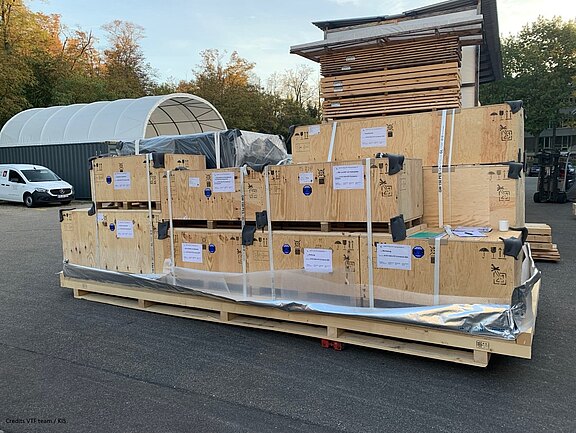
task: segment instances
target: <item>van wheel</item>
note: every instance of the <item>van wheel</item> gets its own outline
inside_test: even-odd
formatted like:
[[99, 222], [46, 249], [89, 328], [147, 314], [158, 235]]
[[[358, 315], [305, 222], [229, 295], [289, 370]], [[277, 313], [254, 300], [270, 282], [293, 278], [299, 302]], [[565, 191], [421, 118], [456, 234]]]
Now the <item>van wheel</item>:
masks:
[[27, 193], [24, 196], [24, 205], [29, 208], [32, 208], [36, 204], [34, 199], [32, 195]]

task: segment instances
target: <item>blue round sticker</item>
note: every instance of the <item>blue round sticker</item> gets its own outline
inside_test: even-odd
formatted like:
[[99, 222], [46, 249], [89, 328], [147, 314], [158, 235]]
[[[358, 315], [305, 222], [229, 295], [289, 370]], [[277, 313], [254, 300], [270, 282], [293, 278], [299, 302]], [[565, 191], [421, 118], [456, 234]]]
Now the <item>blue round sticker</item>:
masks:
[[310, 196], [312, 193], [312, 187], [309, 185], [305, 185], [303, 188], [303, 194], [306, 196]]
[[420, 246], [415, 246], [412, 250], [412, 252], [413, 256], [417, 258], [421, 258], [424, 256], [425, 252], [424, 248]]
[[216, 246], [213, 244], [209, 244], [208, 249], [209, 253], [215, 253], [216, 249]]
[[291, 246], [288, 244], [284, 244], [282, 247], [282, 252], [285, 254], [290, 254], [291, 250]]
[[107, 176], [106, 178], [106, 182], [107, 184], [111, 184], [112, 183], [112, 179], [111, 176]]
[[115, 229], [115, 224], [113, 223], [112, 222], [109, 226], [110, 231], [114, 231]]
[[207, 198], [210, 198], [212, 194], [212, 192], [210, 188], [205, 188], [204, 193]]

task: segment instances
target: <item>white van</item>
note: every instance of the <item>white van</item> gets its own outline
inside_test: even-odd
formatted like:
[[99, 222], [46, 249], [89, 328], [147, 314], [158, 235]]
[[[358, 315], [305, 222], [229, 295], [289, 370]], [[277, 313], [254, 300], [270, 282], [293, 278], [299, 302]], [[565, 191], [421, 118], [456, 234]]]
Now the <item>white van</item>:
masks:
[[69, 204], [74, 198], [74, 191], [73, 187], [47, 168], [39, 165], [19, 164], [0, 164], [0, 200], [19, 202], [23, 202], [28, 208], [40, 203], [59, 202], [65, 205]]

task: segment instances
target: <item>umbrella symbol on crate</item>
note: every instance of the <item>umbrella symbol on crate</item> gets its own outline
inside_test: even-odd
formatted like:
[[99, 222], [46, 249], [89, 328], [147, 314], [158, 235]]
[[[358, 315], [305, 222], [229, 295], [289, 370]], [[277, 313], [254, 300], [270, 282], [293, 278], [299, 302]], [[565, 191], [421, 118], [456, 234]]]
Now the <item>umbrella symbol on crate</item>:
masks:
[[491, 252], [486, 248], [482, 248], [478, 251], [482, 253], [482, 258], [484, 259], [486, 257], [486, 253], [487, 253]]

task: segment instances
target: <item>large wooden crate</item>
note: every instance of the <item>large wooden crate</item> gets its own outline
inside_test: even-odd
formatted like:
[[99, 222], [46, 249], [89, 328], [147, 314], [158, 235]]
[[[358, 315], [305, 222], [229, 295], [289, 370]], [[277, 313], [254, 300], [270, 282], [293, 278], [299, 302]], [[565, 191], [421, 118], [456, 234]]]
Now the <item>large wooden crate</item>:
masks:
[[149, 154], [136, 155], [98, 158], [92, 161], [91, 172], [93, 176], [93, 185], [92, 198], [96, 203], [109, 202], [147, 202], [149, 198], [148, 191], [148, 178], [150, 189], [150, 200], [157, 203], [161, 201], [160, 178], [165, 170], [172, 170], [178, 167], [183, 167], [191, 169], [205, 169], [205, 157], [201, 155], [164, 154], [164, 167], [154, 168], [153, 162], [149, 159], [149, 177], [146, 171], [146, 160], [151, 158]]
[[525, 185], [524, 176], [517, 179], [508, 178], [508, 167], [504, 165], [464, 165], [454, 166], [449, 170], [444, 166], [442, 176], [442, 207], [443, 221], [439, 222], [439, 196], [438, 167], [423, 167], [424, 198], [424, 211], [423, 222], [431, 226], [445, 225], [458, 226], [489, 226], [497, 229], [499, 220], [508, 220], [511, 227], [522, 227], [525, 222]]
[[[241, 177], [239, 168], [226, 168], [224, 169], [192, 170], [171, 171], [170, 176], [170, 184], [172, 204], [172, 218], [178, 220], [241, 221], [241, 204], [242, 200]], [[266, 209], [266, 203], [264, 177], [261, 173], [249, 169], [244, 176], [245, 214], [246, 220], [255, 220], [255, 212], [260, 212]], [[163, 195], [162, 214], [164, 219], [169, 219], [168, 193]], [[167, 187], [166, 174], [162, 181], [163, 189]]]
[[138, 273], [158, 273], [162, 272], [164, 261], [169, 251], [169, 239], [158, 240], [158, 223], [160, 219], [159, 211], [153, 211], [151, 222], [148, 210], [99, 210], [96, 216], [97, 220], [97, 246], [99, 262], [97, 267], [121, 272]]
[[[365, 222], [367, 217], [366, 172], [366, 160], [331, 163], [320, 163], [298, 164], [270, 167], [269, 175], [271, 208], [270, 212], [273, 221]], [[417, 219], [423, 215], [421, 161], [412, 159], [405, 160], [403, 170], [393, 175], [388, 174], [388, 158], [370, 160], [372, 222], [389, 222], [390, 218], [403, 214], [406, 221]]]
[[[359, 238], [357, 234], [336, 232], [274, 231], [272, 248], [274, 265], [274, 270], [292, 270], [305, 272], [311, 278], [315, 278], [320, 286], [327, 286], [331, 282], [330, 294], [346, 292], [351, 296], [360, 296], [360, 257]], [[193, 228], [176, 228], [174, 232], [174, 253], [176, 266], [191, 269], [206, 271], [241, 273], [243, 269], [242, 258], [241, 230], [231, 229], [216, 230]], [[271, 271], [267, 231], [257, 231], [252, 245], [246, 246], [246, 272]], [[314, 287], [305, 288], [301, 290], [314, 290]], [[282, 287], [282, 283], [278, 279], [278, 287]]]
[[[512, 257], [504, 255], [504, 244], [499, 238], [519, 237], [520, 233], [515, 231], [503, 232], [490, 232], [487, 237], [469, 238], [445, 235], [440, 242], [439, 290], [435, 293], [434, 287], [435, 263], [437, 256], [435, 249], [435, 239], [427, 236], [426, 232], [415, 233], [403, 241], [394, 243], [388, 234], [374, 234], [372, 247], [374, 296], [376, 301], [401, 301], [427, 304], [438, 303], [459, 303], [455, 297], [468, 298], [467, 302], [476, 303], [496, 302], [509, 303], [514, 288], [520, 285], [522, 260], [522, 252], [517, 261]], [[362, 270], [362, 279], [367, 292], [369, 260], [364, 259]], [[361, 258], [368, 258], [367, 236], [361, 235]], [[431, 237], [435, 230], [429, 230]]]
[[94, 216], [89, 216], [87, 207], [86, 209], [61, 210], [61, 228], [63, 259], [69, 263], [83, 266], [96, 267], [98, 259], [96, 249], [96, 220]]
[[[424, 167], [438, 165], [438, 158], [441, 128], [443, 123], [441, 111], [424, 113], [385, 116], [376, 118], [337, 121], [335, 128], [331, 161], [344, 161], [370, 157], [380, 152], [402, 154], [409, 158], [421, 159]], [[508, 104], [494, 105], [456, 110], [454, 118], [454, 130], [452, 146], [452, 164], [499, 163], [518, 159], [519, 152], [524, 146], [524, 114], [522, 109], [514, 113]], [[291, 140], [293, 163], [324, 162], [329, 160], [330, 143], [334, 128], [334, 121], [319, 125], [303, 126], [297, 127]], [[445, 163], [447, 163], [451, 140], [452, 110], [447, 110], [445, 126]]]

